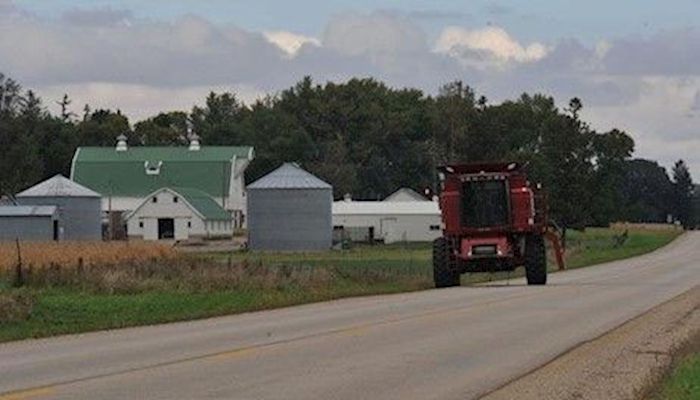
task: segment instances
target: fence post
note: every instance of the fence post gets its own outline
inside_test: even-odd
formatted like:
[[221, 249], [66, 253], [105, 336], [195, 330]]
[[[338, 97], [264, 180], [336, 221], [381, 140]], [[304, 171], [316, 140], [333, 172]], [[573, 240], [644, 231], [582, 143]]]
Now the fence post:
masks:
[[21, 250], [20, 245], [19, 238], [16, 238], [17, 256], [18, 260], [16, 265], [15, 278], [13, 285], [15, 287], [22, 287], [24, 284], [24, 280], [22, 267], [22, 263]]

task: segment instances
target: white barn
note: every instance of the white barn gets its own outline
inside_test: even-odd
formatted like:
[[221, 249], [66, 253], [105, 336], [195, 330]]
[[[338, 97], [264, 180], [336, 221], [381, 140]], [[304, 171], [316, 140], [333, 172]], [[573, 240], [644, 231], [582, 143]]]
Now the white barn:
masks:
[[127, 233], [130, 238], [138, 238], [146, 240], [187, 240], [193, 238], [231, 238], [234, 228], [230, 213], [222, 208], [217, 202], [208, 195], [200, 190], [189, 188], [162, 188], [145, 197], [140, 204], [126, 216]]
[[441, 235], [441, 215], [437, 201], [337, 201], [333, 203], [332, 215], [334, 230], [344, 232], [351, 240], [362, 241], [382, 241], [387, 244], [401, 241], [414, 242], [431, 241]]
[[163, 187], [181, 187], [197, 189], [205, 193], [223, 208], [229, 212], [236, 226], [241, 227], [245, 225], [246, 204], [244, 174], [247, 167], [254, 157], [253, 147], [244, 146], [206, 146], [200, 145], [198, 138], [193, 135], [189, 146], [127, 146], [126, 136], [120, 135], [116, 147], [79, 147], [74, 154], [71, 170], [71, 180], [102, 194], [102, 212], [125, 215], [135, 210], [149, 194]]

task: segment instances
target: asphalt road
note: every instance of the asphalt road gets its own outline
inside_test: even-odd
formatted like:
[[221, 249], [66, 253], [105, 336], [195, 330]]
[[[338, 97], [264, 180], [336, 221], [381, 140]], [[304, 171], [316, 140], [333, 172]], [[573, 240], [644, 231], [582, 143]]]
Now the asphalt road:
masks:
[[353, 399], [474, 399], [543, 364], [576, 345], [596, 337], [659, 304], [700, 284], [700, 233], [688, 233], [665, 248], [642, 257], [552, 275], [547, 287], [527, 287], [518, 281], [486, 287], [465, 287], [405, 294], [350, 299], [207, 320], [10, 343], [0, 345], [0, 394], [0, 399]]

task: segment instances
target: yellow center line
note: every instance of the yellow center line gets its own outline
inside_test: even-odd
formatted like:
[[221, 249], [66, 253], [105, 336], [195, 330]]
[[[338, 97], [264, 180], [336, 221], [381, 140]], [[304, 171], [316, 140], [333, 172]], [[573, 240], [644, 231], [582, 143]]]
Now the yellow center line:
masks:
[[53, 394], [54, 390], [49, 387], [40, 387], [31, 389], [18, 391], [9, 393], [4, 395], [0, 394], [0, 400], [25, 400], [35, 398], [41, 396], [45, 396]]

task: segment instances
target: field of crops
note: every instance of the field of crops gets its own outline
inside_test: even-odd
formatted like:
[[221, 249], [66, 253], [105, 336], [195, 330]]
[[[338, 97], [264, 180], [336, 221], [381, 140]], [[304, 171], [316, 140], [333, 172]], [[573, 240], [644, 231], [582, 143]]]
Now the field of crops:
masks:
[[[84, 265], [97, 264], [117, 264], [128, 261], [143, 261], [153, 259], [166, 259], [176, 256], [175, 251], [169, 246], [151, 242], [133, 241], [135, 242], [20, 242], [19, 247], [19, 255], [24, 266], [28, 267], [39, 268], [44, 266], [57, 265], [61, 267], [73, 267], [78, 265], [81, 258]], [[14, 268], [19, 261], [17, 244], [13, 242], [0, 242], [0, 271]]]

